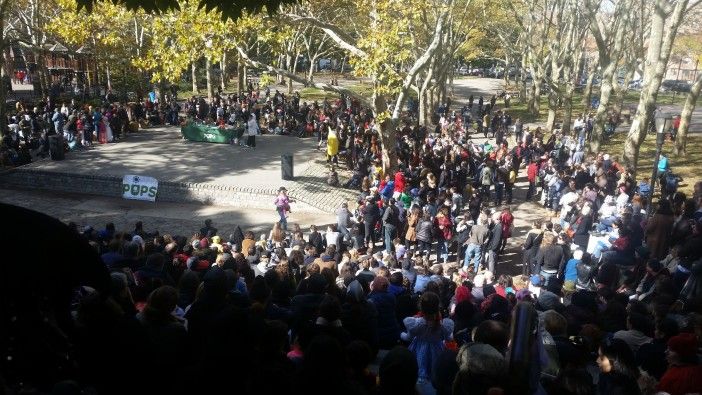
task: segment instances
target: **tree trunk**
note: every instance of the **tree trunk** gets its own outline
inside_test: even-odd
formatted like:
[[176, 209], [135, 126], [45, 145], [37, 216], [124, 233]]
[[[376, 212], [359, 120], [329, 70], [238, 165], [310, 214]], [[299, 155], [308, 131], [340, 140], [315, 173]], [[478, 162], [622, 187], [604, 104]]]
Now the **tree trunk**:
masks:
[[674, 40], [684, 12], [687, 7], [688, 1], [684, 0], [677, 2], [672, 13], [666, 13], [664, 5], [668, 5], [667, 0], [658, 0], [654, 11], [651, 17], [651, 29], [644, 70], [644, 87], [641, 92], [635, 120], [632, 124], [627, 136], [624, 147], [624, 163], [632, 169], [636, 169], [640, 147], [644, 140], [652, 117], [656, 107], [657, 97], [667, 66]]
[[535, 96], [535, 88], [536, 88], [534, 83], [532, 80], [532, 84], [527, 88], [526, 93], [527, 111], [531, 112], [533, 108], [534, 104]]
[[607, 71], [614, 68], [612, 67], [607, 67], [603, 76], [601, 84], [601, 90], [599, 107], [597, 109], [596, 115], [589, 148], [590, 152], [597, 153], [599, 150], [602, 140], [605, 122], [607, 117], [607, 112], [612, 92], [612, 80], [611, 82], [612, 71]]
[[589, 73], [583, 93], [581, 104], [583, 105], [583, 117], [585, 117], [589, 112], [591, 108], [592, 92], [593, 82], [595, 75], [594, 70]]
[[428, 68], [426, 75], [419, 90], [418, 96], [419, 104], [419, 119], [418, 121], [420, 125], [427, 126], [429, 123], [428, 114], [429, 102], [429, 89], [433, 75], [435, 64], [433, 58]]
[[192, 93], [196, 95], [198, 92], [197, 78], [196, 71], [196, 62], [193, 62], [191, 66], [192, 89]]
[[[10, 51], [8, 47], [3, 46], [3, 51], [2, 66], [1, 71], [4, 75], [9, 77], [12, 78], [13, 74], [13, 70], [12, 60], [10, 56]], [[39, 62], [39, 60], [36, 61]]]
[[[293, 88], [293, 81], [291, 78], [287, 78], [287, 82], [286, 80], [287, 86], [287, 90], [288, 94], [292, 95], [294, 91]], [[294, 75], [296, 71], [296, 65], [297, 64], [293, 65], [293, 66], [291, 71]]]
[[445, 82], [444, 77], [440, 79], [439, 79], [436, 87], [438, 91], [437, 94], [437, 104], [441, 104], [446, 103], [446, 86]]
[[[287, 91], [289, 95], [294, 93], [293, 92], [293, 81], [291, 78], [287, 78], [286, 85], [287, 83]], [[296, 71], [296, 65], [292, 64], [292, 60], [289, 61], [288, 70], [290, 70], [294, 75]]]
[[246, 88], [244, 72], [244, 65], [243, 60], [240, 55], [238, 63], [237, 64], [237, 90], [238, 94], [241, 94], [245, 92]]
[[106, 73], [107, 89], [110, 90], [112, 89], [111, 80], [111, 76], [109, 64], [106, 64]]
[[317, 59], [316, 57], [312, 57], [310, 60], [310, 67], [308, 71], [308, 80], [312, 82], [314, 82], [314, 78], [315, 64]]
[[227, 65], [226, 60], [226, 50], [222, 55], [220, 64], [221, 72], [221, 89], [223, 93], [226, 89], [226, 84], [227, 78], [226, 69]]
[[[0, 138], [4, 138], [7, 132], [7, 109], [6, 100], [8, 92], [7, 91], [7, 82], [11, 82], [13, 75], [10, 73], [15, 70], [8, 70], [11, 72], [0, 78], [0, 121]], [[0, 38], [0, 50], [2, 50], [4, 55], [9, 45], [7, 36], [3, 34]], [[8, 57], [2, 56], [0, 60], [0, 69], [7, 71], [11, 66], [8, 61]], [[4, 28], [6, 23], [7, 10], [4, 15], [0, 15], [0, 33], [4, 32]], [[8, 7], [4, 7], [6, 11]]]
[[[297, 60], [299, 57], [299, 52], [296, 52], [295, 56], [293, 60], [291, 60], [292, 65], [291, 72], [296, 75], [297, 68], [297, 64], [298, 64]], [[294, 92], [293, 85], [293, 80], [290, 78], [287, 79], [287, 84], [288, 94], [292, 94]]]
[[635, 73], [635, 64], [631, 64], [625, 75], [623, 83], [620, 85], [618, 84], [614, 101], [613, 108], [614, 113], [621, 115], [622, 110], [624, 103], [625, 98], [628, 91], [628, 86]]
[[552, 87], [548, 96], [548, 114], [546, 126], [546, 131], [552, 132], [554, 128], [556, 118], [556, 114], [558, 107], [558, 94]]
[[533, 101], [531, 102], [531, 106], [530, 110], [531, 114], [538, 118], [540, 111], [541, 84], [542, 78], [540, 75], [534, 78], [532, 83], [533, 85]]
[[242, 67], [243, 73], [244, 89], [245, 93], [248, 89], [248, 68], [245, 63]]
[[682, 111], [680, 123], [676, 137], [674, 151], [674, 155], [685, 155], [687, 154], [686, 150], [687, 136], [691, 118], [696, 106], [696, 103], [702, 87], [702, 73], [698, 73], [697, 77], [688, 95]]
[[166, 84], [166, 82], [164, 79], [160, 79], [157, 85], [158, 87], [158, 96], [159, 103], [165, 103]]
[[33, 57], [36, 63], [36, 67], [34, 71], [31, 75], [32, 80], [32, 84], [34, 88], [34, 94], [38, 96], [43, 97], [46, 91], [45, 86], [45, 82], [42, 76], [42, 70], [40, 64], [43, 59], [38, 51], [32, 51]]
[[[388, 117], [378, 124], [380, 138], [382, 146], [382, 162], [384, 174], [393, 174], [397, 166], [396, 139], [395, 126], [399, 120], [394, 120], [390, 117]], [[381, 114], [387, 112], [387, 98], [383, 95], [374, 94], [373, 101], [373, 109], [375, 114]]]
[[208, 99], [212, 99], [214, 96], [214, 88], [212, 78], [212, 65], [211, 60], [207, 57], [205, 58], [206, 64], [205, 62], [206, 74], [206, 83], [207, 93]]
[[435, 92], [435, 88], [436, 87], [432, 86], [428, 89], [428, 99], [429, 99], [427, 104], [428, 106], [428, 120], [430, 124], [433, 123], [433, 112], [436, 107]]
[[[282, 54], [278, 55], [277, 63], [277, 67], [290, 71], [290, 63], [289, 58], [290, 60], [290, 55], [285, 55]], [[279, 84], [283, 82], [283, 76], [280, 74], [276, 74], [276, 84]]]
[[566, 88], [563, 97], [564, 117], [563, 115], [562, 132], [566, 135], [570, 133], [572, 116], [573, 110], [573, 98], [574, 88], [575, 88], [573, 84], [569, 84]]
[[503, 76], [504, 84], [506, 89], [508, 89], [510, 84], [509, 83], [508, 71], [510, 63], [510, 57], [507, 55], [505, 55], [505, 68]]
[[524, 103], [526, 100], [528, 104], [527, 91], [528, 91], [527, 86], [527, 56], [522, 54], [521, 61], [521, 68], [519, 72], [519, 77], [521, 81], [520, 87], [519, 104]]
[[288, 83], [288, 95], [292, 95], [294, 91], [293, 90], [292, 81], [293, 83], [292, 78], [288, 78], [287, 85]]
[[421, 90], [418, 94], [418, 121], [420, 125], [426, 126], [427, 122], [426, 115], [427, 115], [426, 108], [426, 104], [427, 99], [426, 98], [427, 94], [426, 90]]

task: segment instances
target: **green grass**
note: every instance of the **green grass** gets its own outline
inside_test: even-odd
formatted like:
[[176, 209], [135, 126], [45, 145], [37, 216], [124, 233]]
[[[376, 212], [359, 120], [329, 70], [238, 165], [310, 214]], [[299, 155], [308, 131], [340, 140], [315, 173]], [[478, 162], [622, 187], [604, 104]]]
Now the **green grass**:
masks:
[[[678, 105], [682, 106], [685, 102], [687, 97], [687, 93], [665, 92], [659, 92], [657, 99], [658, 104], [663, 105]], [[625, 98], [625, 104], [632, 104], [634, 105], [638, 104], [639, 99], [640, 95], [640, 91], [627, 91]], [[696, 104], [699, 104], [699, 96], [698, 100]]]
[[311, 87], [305, 87], [299, 91], [300, 93], [301, 100], [306, 101], [320, 101], [332, 97], [334, 97], [334, 93]]
[[[672, 171], [680, 176], [684, 179], [680, 184], [680, 191], [685, 192], [689, 197], [692, 193], [695, 182], [702, 180], [702, 174], [699, 172], [702, 167], [702, 136], [688, 135], [688, 140], [686, 150], [686, 155], [673, 155], [674, 142], [665, 141], [662, 151], [668, 158]], [[649, 176], [652, 172], [655, 159], [656, 143], [654, 135], [648, 134], [641, 147], [637, 167], [637, 172], [640, 177]], [[604, 152], [609, 152], [622, 158], [624, 142], [627, 133], [616, 133], [613, 137], [603, 143], [601, 150]]]
[[[512, 115], [512, 119], [521, 118], [523, 122], [546, 122], [548, 113], [548, 94], [541, 94], [540, 103], [540, 114], [537, 118], [529, 112], [527, 108], [526, 97], [522, 103], [517, 100], [512, 100], [508, 112]], [[682, 93], [664, 92], [660, 92], [658, 96], [658, 104], [663, 105], [676, 105], [680, 106], [684, 105], [687, 95]], [[640, 91], [628, 91], [625, 95], [623, 109], [630, 107], [635, 107], [639, 102]], [[584, 108], [582, 101], [583, 95], [580, 91], [573, 94], [573, 116], [575, 117], [583, 112]], [[563, 119], [564, 112], [562, 107], [557, 110], [556, 117], [557, 122]], [[593, 91], [592, 97], [599, 97], [599, 88]], [[499, 99], [497, 105], [501, 109], [503, 106], [503, 102]], [[514, 86], [507, 89], [514, 89]]]
[[[300, 96], [302, 100], [311, 101], [328, 99], [335, 98], [339, 95], [333, 92], [330, 92], [315, 88], [307, 87], [300, 90]], [[348, 88], [349, 89], [364, 97], [369, 98], [372, 96], [372, 86], [369, 84], [358, 83], [358, 84], [349, 85]]]

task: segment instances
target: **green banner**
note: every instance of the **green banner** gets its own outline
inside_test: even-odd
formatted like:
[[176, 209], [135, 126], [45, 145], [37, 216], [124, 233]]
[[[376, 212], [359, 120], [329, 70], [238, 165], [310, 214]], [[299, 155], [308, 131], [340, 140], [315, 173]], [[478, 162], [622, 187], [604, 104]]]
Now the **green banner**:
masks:
[[193, 122], [189, 122], [181, 127], [181, 132], [184, 138], [191, 141], [200, 142], [223, 143], [229, 143], [234, 138], [240, 138], [245, 130], [242, 128], [227, 128], [223, 129], [216, 126], [212, 126]]

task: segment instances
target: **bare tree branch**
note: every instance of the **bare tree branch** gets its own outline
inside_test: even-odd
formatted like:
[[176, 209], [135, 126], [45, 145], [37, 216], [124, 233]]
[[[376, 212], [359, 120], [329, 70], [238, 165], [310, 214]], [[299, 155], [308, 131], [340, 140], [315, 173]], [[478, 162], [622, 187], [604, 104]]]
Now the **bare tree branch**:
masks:
[[304, 85], [306, 87], [312, 87], [326, 91], [348, 95], [358, 100], [362, 104], [367, 107], [371, 107], [371, 103], [364, 97], [352, 90], [341, 87], [323, 83], [317, 83], [282, 69], [251, 59], [245, 51], [241, 47], [236, 46], [237, 51], [244, 62], [253, 67], [266, 70], [270, 72], [282, 75]]
[[367, 53], [353, 44], [354, 39], [341, 30], [338, 26], [322, 21], [315, 17], [303, 16], [288, 13], [280, 16], [285, 17], [292, 22], [297, 23], [308, 23], [321, 29], [334, 41], [342, 48], [357, 56], [362, 57], [367, 56]]

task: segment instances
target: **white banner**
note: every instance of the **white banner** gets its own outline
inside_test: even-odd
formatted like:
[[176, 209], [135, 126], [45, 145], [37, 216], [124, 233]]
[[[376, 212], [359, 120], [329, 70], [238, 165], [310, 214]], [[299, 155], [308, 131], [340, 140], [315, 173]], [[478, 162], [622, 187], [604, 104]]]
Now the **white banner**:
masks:
[[123, 180], [123, 198], [128, 199], [136, 200], [155, 201], [158, 190], [158, 181], [154, 178], [145, 176], [131, 175], [124, 175]]

